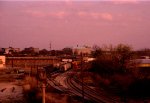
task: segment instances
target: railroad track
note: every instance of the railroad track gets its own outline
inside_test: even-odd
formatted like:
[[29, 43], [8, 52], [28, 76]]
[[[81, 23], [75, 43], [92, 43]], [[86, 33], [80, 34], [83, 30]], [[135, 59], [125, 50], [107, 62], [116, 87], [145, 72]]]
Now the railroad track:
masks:
[[111, 95], [105, 94], [107, 93], [99, 92], [99, 93], [85, 84], [73, 77], [71, 78], [72, 80], [73, 81], [81, 85], [82, 86], [83, 84], [84, 88], [87, 88], [85, 89], [89, 91], [94, 95], [96, 95], [100, 97], [106, 98], [107, 96], [107, 99], [111, 100], [111, 103], [118, 103], [117, 99], [115, 98], [111, 98]]
[[[85, 99], [88, 99], [98, 103], [119, 103], [117, 101], [110, 98], [106, 98], [106, 96], [101, 94], [101, 95], [96, 92], [92, 89], [86, 86], [84, 86], [84, 93]], [[68, 77], [66, 81], [72, 89], [73, 89], [80, 94], [77, 95], [82, 96], [82, 85], [77, 85], [77, 83], [75, 83], [75, 81], [71, 78], [73, 77]]]
[[[53, 73], [49, 73], [48, 75], [47, 73], [47, 83], [56, 89], [63, 92], [70, 94], [71, 92], [67, 89], [69, 88], [66, 88], [59, 83], [59, 82], [54, 79], [51, 78], [51, 74], [52, 74], [56, 75]], [[59, 73], [57, 75], [61, 75]], [[73, 94], [73, 93], [72, 92], [72, 94]]]
[[[63, 77], [59, 77], [62, 78], [67, 78], [64, 81], [64, 82], [67, 86], [68, 87], [64, 86], [66, 87], [60, 86], [58, 86], [58, 81], [54, 80], [51, 79], [51, 74], [47, 74], [47, 79], [50, 84], [51, 82], [51, 86], [52, 84], [55, 88], [64, 92], [66, 92], [70, 94], [70, 93], [74, 95], [78, 95], [78, 96], [82, 97], [82, 85], [81, 81], [78, 80], [74, 78], [73, 77], [69, 72], [59, 75]], [[96, 91], [84, 84], [83, 83], [84, 89], [84, 99], [90, 100], [97, 103], [120, 103], [117, 100], [113, 99], [108, 96], [104, 95], [104, 93], [97, 93]]]
[[[75, 94], [81, 97], [82, 97], [82, 91], [83, 90], [79, 89], [79, 87], [75, 86], [71, 81], [69, 77], [66, 81], [71, 88], [73, 89]], [[84, 99], [92, 100], [93, 101], [99, 103], [106, 103], [101, 101], [100, 101], [96, 98], [92, 96], [86, 92], [84, 92]]]

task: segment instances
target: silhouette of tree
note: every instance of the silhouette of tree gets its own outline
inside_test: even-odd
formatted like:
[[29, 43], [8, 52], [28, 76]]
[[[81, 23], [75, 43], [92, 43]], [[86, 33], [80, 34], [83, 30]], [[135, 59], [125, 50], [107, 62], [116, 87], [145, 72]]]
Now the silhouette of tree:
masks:
[[114, 49], [114, 50], [112, 54], [113, 59], [118, 66], [118, 69], [123, 72], [125, 69], [126, 71], [127, 65], [127, 64], [130, 60], [132, 57], [133, 56], [131, 47], [127, 45], [121, 44], [117, 45]]
[[28, 47], [30, 48], [26, 48], [20, 52], [22, 53], [20, 54], [23, 54], [29, 56], [36, 56], [40, 53], [37, 51], [35, 51], [33, 47]]
[[92, 66], [91, 71], [95, 72], [101, 75], [102, 76], [110, 76], [114, 74], [115, 73], [122, 73], [126, 72], [127, 64], [132, 56], [132, 51], [130, 50], [132, 50], [130, 46], [122, 44], [117, 45], [116, 47], [109, 49], [111, 51], [106, 51], [96, 52], [97, 54], [96, 59], [93, 63]]
[[73, 53], [72, 49], [68, 47], [62, 49], [63, 53], [64, 54], [68, 55], [72, 55]]
[[45, 49], [43, 49], [39, 51], [39, 55], [49, 55], [49, 51]]
[[93, 57], [97, 57], [101, 55], [102, 55], [102, 50], [98, 45], [94, 45], [93, 48], [93, 52], [92, 53]]

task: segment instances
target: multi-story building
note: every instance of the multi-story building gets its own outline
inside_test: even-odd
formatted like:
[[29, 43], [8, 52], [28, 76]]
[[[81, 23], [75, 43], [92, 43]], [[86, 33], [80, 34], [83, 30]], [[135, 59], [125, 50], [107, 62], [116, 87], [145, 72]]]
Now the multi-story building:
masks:
[[73, 54], [76, 55], [82, 55], [80, 54], [87, 55], [91, 55], [92, 51], [92, 48], [85, 46], [83, 47], [79, 47], [73, 48]]

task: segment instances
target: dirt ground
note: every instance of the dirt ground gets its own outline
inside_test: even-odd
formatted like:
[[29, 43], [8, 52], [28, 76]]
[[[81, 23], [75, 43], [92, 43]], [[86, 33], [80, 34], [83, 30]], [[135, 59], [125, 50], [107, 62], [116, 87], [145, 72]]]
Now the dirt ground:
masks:
[[16, 77], [17, 77], [16, 74], [8, 72], [7, 70], [0, 70], [0, 103], [27, 103], [25, 100], [24, 96], [23, 98], [22, 86], [20, 84], [21, 80], [17, 80]]

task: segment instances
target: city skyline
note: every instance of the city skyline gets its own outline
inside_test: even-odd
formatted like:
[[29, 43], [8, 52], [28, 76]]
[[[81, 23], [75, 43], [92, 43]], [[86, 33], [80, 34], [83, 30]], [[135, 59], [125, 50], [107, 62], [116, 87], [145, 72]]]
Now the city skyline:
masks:
[[53, 49], [61, 49], [65, 47], [74, 47], [77, 45], [81, 46], [84, 45], [92, 46], [96, 44], [97, 45], [101, 46], [104, 44], [108, 45], [113, 44], [111, 45], [116, 45], [121, 43], [131, 45], [135, 49], [150, 48], [150, 28], [149, 30], [150, 24], [150, 1], [126, 0], [121, 1], [115, 0], [106, 1], [102, 0], [92, 1], [81, 0], [77, 1], [73, 0], [50, 1], [44, 0], [46, 1], [15, 1], [0, 1], [0, 47], [9, 47], [9, 46], [22, 48], [31, 47], [29, 46], [37, 47], [41, 49], [49, 49], [51, 44]]

